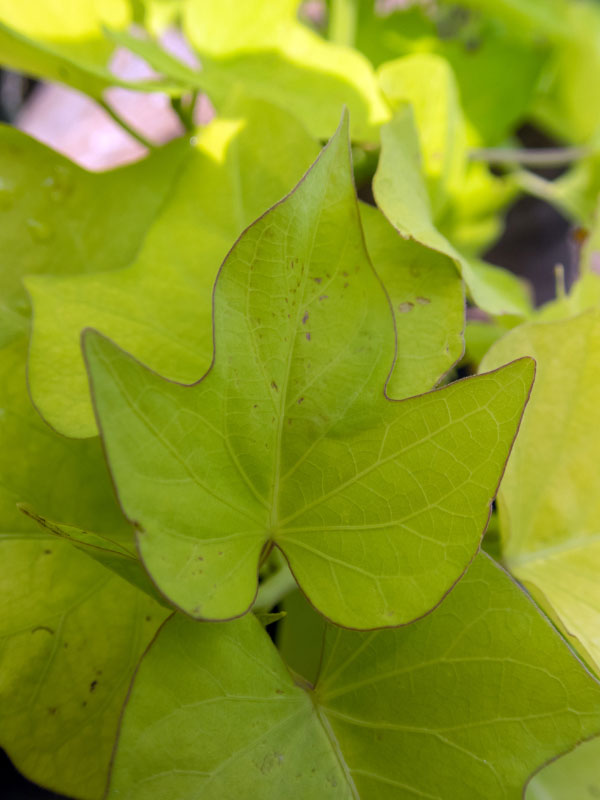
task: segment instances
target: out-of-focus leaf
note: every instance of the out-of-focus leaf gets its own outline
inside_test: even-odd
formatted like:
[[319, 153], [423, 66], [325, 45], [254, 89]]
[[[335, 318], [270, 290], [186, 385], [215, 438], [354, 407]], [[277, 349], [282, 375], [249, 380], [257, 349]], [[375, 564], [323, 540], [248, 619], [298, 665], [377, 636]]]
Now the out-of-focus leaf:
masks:
[[465, 175], [467, 162], [467, 142], [464, 121], [459, 103], [457, 88], [451, 69], [445, 59], [432, 54], [417, 54], [386, 63], [379, 70], [378, 75], [383, 92], [393, 109], [397, 109], [407, 102], [412, 105], [419, 137], [423, 168], [433, 217], [437, 218], [460, 187]]
[[445, 255], [452, 259], [460, 270], [475, 303], [484, 310], [494, 315], [507, 314], [522, 316], [529, 312], [521, 283], [509, 273], [467, 258], [460, 254], [434, 224], [427, 191], [419, 167], [419, 146], [410, 109], [405, 108], [398, 111], [393, 120], [382, 128], [382, 146], [380, 162], [373, 183], [374, 194], [378, 205], [391, 223], [401, 234]]
[[382, 96], [372, 67], [364, 56], [351, 48], [325, 41], [297, 20], [295, 10], [296, 0], [285, 0], [274, 5], [257, 0], [246, 0], [241, 4], [234, 0], [216, 3], [188, 0], [183, 7], [183, 25], [185, 33], [198, 52], [202, 65], [200, 72], [193, 70], [164, 51], [157, 42], [132, 36], [123, 32], [116, 32], [111, 38], [135, 52], [183, 90], [197, 88], [207, 93], [219, 111], [227, 103], [233, 86], [240, 88], [244, 95], [262, 99], [295, 115], [313, 136], [326, 140], [335, 130], [343, 105], [350, 110], [353, 139], [376, 141], [378, 127], [389, 118], [389, 109]]
[[103, 25], [124, 30], [131, 22], [130, 3], [125, 0], [29, 0], [23, 2], [0, 0], [0, 64], [43, 79], [67, 84], [99, 100], [105, 89], [114, 85], [127, 86], [148, 92], [168, 88], [162, 80], [130, 83], [119, 80], [108, 68], [114, 45], [103, 35]]
[[528, 355], [537, 359], [537, 373], [530, 403], [504, 476], [498, 499], [504, 561], [519, 580], [539, 588], [570, 634], [581, 641], [584, 649], [598, 663], [600, 659], [600, 594], [597, 577], [600, 566], [600, 536], [598, 529], [600, 494], [598, 487], [597, 453], [600, 446], [600, 380], [596, 362], [600, 346], [600, 311], [594, 310], [569, 319], [552, 322], [531, 322], [516, 328], [497, 342], [482, 362], [481, 368], [485, 370], [512, 358]]
[[[541, 90], [533, 110], [538, 120], [557, 137], [570, 142], [586, 143], [600, 132], [600, 9], [596, 2], [566, 2], [562, 0], [562, 8], [555, 18], [560, 28], [552, 49], [552, 56], [541, 82]], [[542, 1], [538, 3], [540, 8], [548, 4]]]

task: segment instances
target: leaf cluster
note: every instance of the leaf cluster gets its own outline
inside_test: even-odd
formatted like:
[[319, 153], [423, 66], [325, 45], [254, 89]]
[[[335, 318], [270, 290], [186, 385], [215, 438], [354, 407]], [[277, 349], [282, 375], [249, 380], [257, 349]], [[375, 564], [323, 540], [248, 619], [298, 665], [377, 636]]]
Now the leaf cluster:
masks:
[[[416, 2], [383, 8], [369, 0], [333, 0], [318, 7], [293, 0], [80, 0], [74, 3], [0, 1], [0, 57], [4, 66], [81, 91], [110, 111], [111, 88], [168, 94], [182, 135], [162, 148], [148, 144], [146, 157], [123, 168], [93, 174], [9, 126], [0, 127], [0, 432], [0, 743], [26, 777], [77, 800], [225, 798], [393, 798], [566, 800], [599, 792], [600, 537], [597, 529], [600, 380], [594, 359], [600, 347], [597, 202], [600, 129], [600, 12], [592, 0]], [[535, 309], [529, 285], [482, 256], [501, 233], [504, 211], [524, 191], [545, 199], [583, 230], [579, 279], [553, 302]], [[157, 77], [138, 83], [120, 81], [110, 69], [118, 47], [144, 59]], [[527, 121], [561, 144], [533, 154], [520, 146], [517, 132]], [[196, 68], [179, 60], [164, 47], [164, 31], [176, 26], [197, 56]], [[212, 122], [196, 128], [193, 109], [201, 92], [216, 109]], [[565, 169], [553, 180], [533, 170], [541, 163]]]

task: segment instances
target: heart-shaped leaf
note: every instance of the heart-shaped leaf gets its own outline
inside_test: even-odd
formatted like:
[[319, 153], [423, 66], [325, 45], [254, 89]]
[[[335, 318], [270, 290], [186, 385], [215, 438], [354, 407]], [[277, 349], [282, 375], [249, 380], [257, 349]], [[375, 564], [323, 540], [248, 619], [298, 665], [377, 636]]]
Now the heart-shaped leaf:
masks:
[[137, 800], [160, 797], [218, 799], [225, 797], [304, 800], [308, 797], [371, 800], [419, 797], [503, 800], [518, 797], [531, 773], [551, 758], [599, 730], [600, 686], [519, 587], [485, 555], [479, 555], [461, 582], [430, 616], [408, 627], [365, 634], [327, 625], [320, 671], [314, 687], [299, 677], [295, 682], [254, 615], [232, 623], [198, 624], [178, 615], [168, 621], [140, 664], [124, 713], [107, 798]]
[[346, 121], [296, 190], [244, 232], [226, 260], [216, 283], [214, 300], [215, 358], [205, 378], [190, 388], [163, 380], [96, 333], [89, 332], [84, 341], [97, 415], [121, 504], [137, 528], [140, 554], [156, 584], [173, 603], [199, 619], [227, 619], [244, 613], [253, 604], [260, 560], [273, 544], [281, 549], [304, 592], [322, 613], [341, 624], [362, 628], [397, 625], [427, 614], [458, 579], [475, 553], [531, 385], [533, 364], [523, 359], [495, 373], [457, 383], [436, 392], [395, 404], [383, 392], [394, 358], [394, 330], [388, 300], [365, 252], [352, 179]]

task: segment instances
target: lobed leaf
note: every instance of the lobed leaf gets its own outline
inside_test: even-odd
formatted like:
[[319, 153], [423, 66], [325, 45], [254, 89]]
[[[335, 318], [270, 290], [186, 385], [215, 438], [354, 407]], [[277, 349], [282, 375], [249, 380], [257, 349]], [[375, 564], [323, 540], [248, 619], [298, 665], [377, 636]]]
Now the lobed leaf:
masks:
[[[208, 368], [211, 348], [211, 289], [215, 274], [229, 247], [239, 232], [292, 185], [317, 154], [317, 146], [294, 119], [266, 103], [236, 100], [231, 117], [214, 120], [199, 136], [196, 146], [182, 153], [178, 174], [166, 188], [169, 194], [157, 216], [147, 220], [144, 240], [133, 263], [120, 271], [106, 272], [107, 261], [99, 261], [104, 273], [72, 276], [45, 276], [26, 279], [35, 312], [29, 362], [30, 391], [41, 414], [58, 430], [70, 436], [94, 435], [96, 429], [79, 341], [80, 331], [88, 325], [102, 330], [159, 373], [174, 380], [191, 381]], [[450, 260], [415, 243], [404, 241], [374, 208], [361, 204], [361, 215], [370, 256], [392, 299], [399, 335], [398, 353], [389, 392], [396, 398], [430, 389], [461, 355], [464, 308], [461, 281]], [[83, 220], [70, 223], [68, 231], [93, 245]], [[13, 218], [21, 234], [31, 208], [26, 204]], [[123, 266], [123, 255], [109, 251], [105, 255]], [[41, 245], [34, 243], [31, 250], [36, 254]], [[115, 182], [120, 172], [107, 176]], [[80, 267], [98, 266], [97, 260]], [[66, 249], [62, 257], [74, 257]], [[47, 266], [55, 269], [54, 259]]]
[[299, 678], [294, 681], [253, 614], [230, 624], [196, 624], [178, 615], [167, 622], [139, 666], [124, 713], [107, 797], [137, 800], [160, 797], [245, 798], [360, 798], [366, 800], [415, 797], [476, 799], [518, 797], [531, 772], [556, 754], [599, 730], [600, 687], [522, 591], [486, 555], [479, 555], [462, 581], [435, 612], [410, 627], [366, 634], [327, 626], [320, 672], [314, 687]]
[[224, 263], [214, 290], [215, 354], [211, 370], [191, 388], [162, 379], [95, 332], [88, 332], [84, 342], [97, 417], [120, 500], [128, 517], [136, 523], [139, 551], [152, 578], [170, 601], [199, 619], [224, 619], [245, 614], [255, 598], [259, 560], [273, 544], [281, 549], [305, 594], [320, 611], [337, 623], [365, 629], [406, 623], [430, 611], [459, 578], [477, 549], [533, 377], [533, 363], [521, 360], [497, 372], [400, 403], [389, 402], [383, 390], [394, 359], [394, 329], [388, 301], [365, 250], [352, 181], [346, 122], [296, 189], [243, 233]]

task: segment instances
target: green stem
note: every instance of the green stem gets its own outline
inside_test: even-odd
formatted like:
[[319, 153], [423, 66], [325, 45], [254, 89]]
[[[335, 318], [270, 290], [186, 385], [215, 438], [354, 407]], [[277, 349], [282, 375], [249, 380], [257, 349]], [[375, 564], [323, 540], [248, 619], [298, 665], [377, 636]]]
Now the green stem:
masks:
[[146, 148], [150, 150], [154, 150], [157, 148], [153, 144], [129, 125], [125, 120], [120, 117], [104, 99], [99, 99], [98, 103], [113, 120], [128, 134]]
[[179, 118], [185, 130], [192, 131], [195, 127], [193, 118], [194, 110], [198, 94], [198, 90], [194, 90], [191, 95], [188, 103], [184, 104], [181, 97], [171, 97], [171, 106]]
[[358, 0], [332, 0], [330, 7], [330, 14], [328, 30], [328, 37], [331, 42], [352, 47], [354, 46], [356, 33], [358, 8]]
[[590, 147], [574, 146], [562, 148], [516, 149], [508, 148], [480, 148], [471, 150], [468, 157], [473, 161], [483, 161], [494, 164], [519, 164], [524, 166], [547, 167], [555, 167], [564, 166], [581, 159], [591, 154]]
[[268, 612], [274, 607], [296, 587], [296, 582], [286, 562], [284, 563], [277, 572], [273, 573], [265, 580], [261, 583], [253, 610]]

